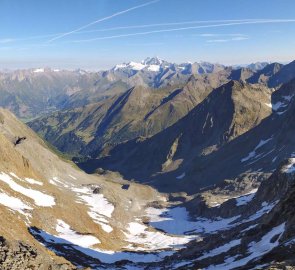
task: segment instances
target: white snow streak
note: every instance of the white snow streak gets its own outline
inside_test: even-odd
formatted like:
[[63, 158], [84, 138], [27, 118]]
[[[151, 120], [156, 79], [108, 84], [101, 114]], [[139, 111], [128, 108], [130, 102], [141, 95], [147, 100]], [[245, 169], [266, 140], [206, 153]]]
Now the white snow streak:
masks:
[[8, 195], [4, 193], [0, 193], [0, 204], [1, 204], [9, 208], [14, 211], [16, 211], [22, 214], [27, 216], [28, 214], [24, 211], [26, 210], [30, 210], [34, 209], [23, 202], [19, 199]]
[[263, 140], [262, 139], [252, 152], [249, 153], [248, 156], [242, 159], [241, 160], [242, 163], [247, 161], [256, 157], [256, 151], [260, 148], [266, 144], [270, 141], [272, 140], [272, 138], [268, 138], [270, 139]]
[[5, 183], [9, 185], [9, 187], [15, 191], [20, 193], [34, 200], [35, 204], [39, 206], [47, 207], [51, 207], [55, 205], [55, 201], [53, 197], [36, 190], [26, 188], [16, 183], [9, 175], [2, 172], [0, 174], [0, 180]]
[[115, 207], [104, 198], [103, 194], [93, 194], [92, 190], [86, 187], [82, 187], [84, 188], [73, 188], [72, 190], [78, 193], [79, 201], [83, 201], [84, 202], [89, 206], [90, 210], [89, 212], [88, 210], [88, 215], [92, 218], [94, 222], [100, 225], [104, 231], [105, 231], [109, 233], [114, 229], [112, 227], [107, 224], [109, 223], [107, 219], [107, 218], [111, 218]]
[[101, 243], [100, 240], [93, 236], [89, 235], [83, 235], [76, 232], [72, 230], [68, 224], [61, 220], [57, 220], [56, 231], [59, 233], [58, 236], [74, 244], [75, 245], [79, 245], [79, 246], [87, 248], [93, 246], [93, 245]]

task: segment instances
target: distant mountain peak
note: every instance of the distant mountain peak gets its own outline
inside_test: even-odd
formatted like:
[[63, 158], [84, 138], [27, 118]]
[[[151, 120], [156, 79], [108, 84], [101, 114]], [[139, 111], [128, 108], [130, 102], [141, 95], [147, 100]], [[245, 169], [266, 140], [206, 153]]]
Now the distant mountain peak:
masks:
[[185, 75], [196, 74], [212, 73], [217, 70], [223, 69], [225, 67], [219, 64], [214, 64], [207, 62], [199, 62], [201, 63], [195, 62], [196, 63], [188, 62], [178, 64], [166, 61], [158, 57], [149, 57], [144, 60], [140, 62], [132, 62], [120, 64], [115, 66], [111, 71], [122, 71], [129, 74], [133, 74], [139, 71], [143, 70], [146, 72], [151, 72], [155, 73], [160, 72], [167, 69], [174, 73], [180, 73]]
[[163, 60], [158, 57], [147, 57], [146, 59], [141, 62], [144, 65], [160, 65], [165, 61]]

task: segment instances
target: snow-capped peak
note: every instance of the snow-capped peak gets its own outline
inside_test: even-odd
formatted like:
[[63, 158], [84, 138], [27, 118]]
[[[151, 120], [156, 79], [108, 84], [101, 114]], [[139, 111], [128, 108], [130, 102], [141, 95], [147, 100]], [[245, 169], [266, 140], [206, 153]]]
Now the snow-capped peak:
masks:
[[145, 68], [147, 66], [141, 63], [133, 62], [131, 62], [128, 64], [129, 66], [130, 67], [134, 70], [141, 70]]
[[189, 62], [178, 64], [168, 62], [157, 57], [149, 57], [144, 60], [140, 62], [130, 62], [117, 65], [111, 71], [121, 71], [129, 73], [130, 72], [135, 73], [142, 70], [152, 72], [158, 73], [165, 69], [169, 68], [174, 72], [180, 72], [183, 74], [189, 74], [193, 72], [200, 74], [207, 73], [212, 73], [214, 70], [217, 64], [213, 64], [206, 62], [194, 62], [196, 63]]
[[132, 62], [120, 64], [115, 66], [113, 69], [114, 70], [130, 69], [132, 70], [139, 71], [145, 69], [145, 68], [150, 71], [157, 72], [160, 70], [161, 66], [161, 65], [164, 61], [158, 58], [148, 58], [139, 63], [137, 62]]
[[125, 63], [116, 65], [113, 69], [113, 70], [130, 69], [138, 71], [144, 69], [146, 66], [141, 63], [133, 62], [128, 62], [130, 63]]
[[43, 68], [38, 68], [32, 71], [35, 73], [44, 73], [45, 71], [45, 69]]
[[153, 57], [151, 58], [149, 57], [147, 58], [141, 62], [144, 65], [160, 65], [165, 61], [157, 57]]

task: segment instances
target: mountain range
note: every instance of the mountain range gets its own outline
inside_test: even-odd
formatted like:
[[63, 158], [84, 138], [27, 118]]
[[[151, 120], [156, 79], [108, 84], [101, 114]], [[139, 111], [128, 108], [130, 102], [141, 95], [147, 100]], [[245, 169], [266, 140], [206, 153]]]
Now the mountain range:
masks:
[[295, 61], [285, 65], [277, 63], [257, 63], [241, 67], [228, 67], [216, 64], [198, 63], [173, 64], [158, 58], [148, 58], [140, 63], [132, 62], [115, 66], [112, 70], [97, 72], [52, 70], [43, 68], [1, 73], [0, 80], [1, 105], [7, 109], [0, 108], [0, 198], [1, 223], [0, 230], [0, 268], [4, 270], [17, 269], [71, 270], [82, 269], [119, 269], [123, 270], [200, 269], [293, 269], [295, 264], [294, 250], [295, 244], [294, 196], [295, 188]]
[[[191, 75], [214, 73], [224, 69], [222, 65], [203, 62], [199, 63], [193, 63], [175, 64], [156, 58], [148, 58], [140, 63], [132, 62], [125, 64], [117, 65], [111, 69], [106, 71], [92, 72], [81, 70], [76, 70], [72, 71], [46, 68], [10, 71], [4, 71], [0, 72], [0, 93], [2, 97], [0, 105], [11, 110], [19, 117], [26, 121], [41, 115], [44, 115], [54, 111], [75, 108], [98, 102], [113, 95], [123, 93], [132, 87], [137, 86], [156, 88], [167, 87], [178, 84], [179, 85], [185, 84]], [[252, 67], [253, 70], [257, 68]]]
[[[231, 68], [225, 68], [215, 72], [211, 73], [198, 74], [190, 75], [185, 82], [179, 81], [174, 85], [157, 88], [153, 88], [141, 85], [135, 85], [123, 93], [106, 98], [97, 103], [92, 103], [86, 106], [65, 110], [61, 110], [57, 112], [30, 122], [29, 125], [44, 138], [56, 147], [61, 151], [66, 153], [73, 157], [83, 158], [88, 156], [95, 157], [108, 154], [111, 149], [118, 144], [138, 137], [145, 138], [155, 135], [161, 131], [172, 125], [185, 116], [208, 96], [212, 90], [217, 88], [231, 81], [241, 81], [252, 84], [258, 84], [264, 87], [277, 88], [292, 77], [292, 71], [295, 66], [295, 61], [285, 66], [277, 63], [269, 64], [262, 69], [256, 72], [248, 68], [235, 69]], [[151, 62], [154, 63], [163, 63], [161, 62]]]

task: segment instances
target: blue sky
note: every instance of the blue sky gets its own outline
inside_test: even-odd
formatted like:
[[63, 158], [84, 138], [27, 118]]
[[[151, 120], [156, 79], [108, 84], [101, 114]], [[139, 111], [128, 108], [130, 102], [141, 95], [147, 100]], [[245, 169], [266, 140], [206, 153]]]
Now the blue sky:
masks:
[[225, 64], [243, 64], [259, 61], [274, 61], [287, 62], [295, 59], [294, 53], [295, 41], [295, 0], [289, 0], [154, 0], [42, 0], [0, 0], [0, 68], [23, 68], [48, 66], [56, 68], [82, 68], [96, 70], [109, 68], [118, 63], [131, 61], [139, 61], [149, 56], [158, 56], [163, 59], [175, 62], [196, 61], [204, 61], [217, 62]]

